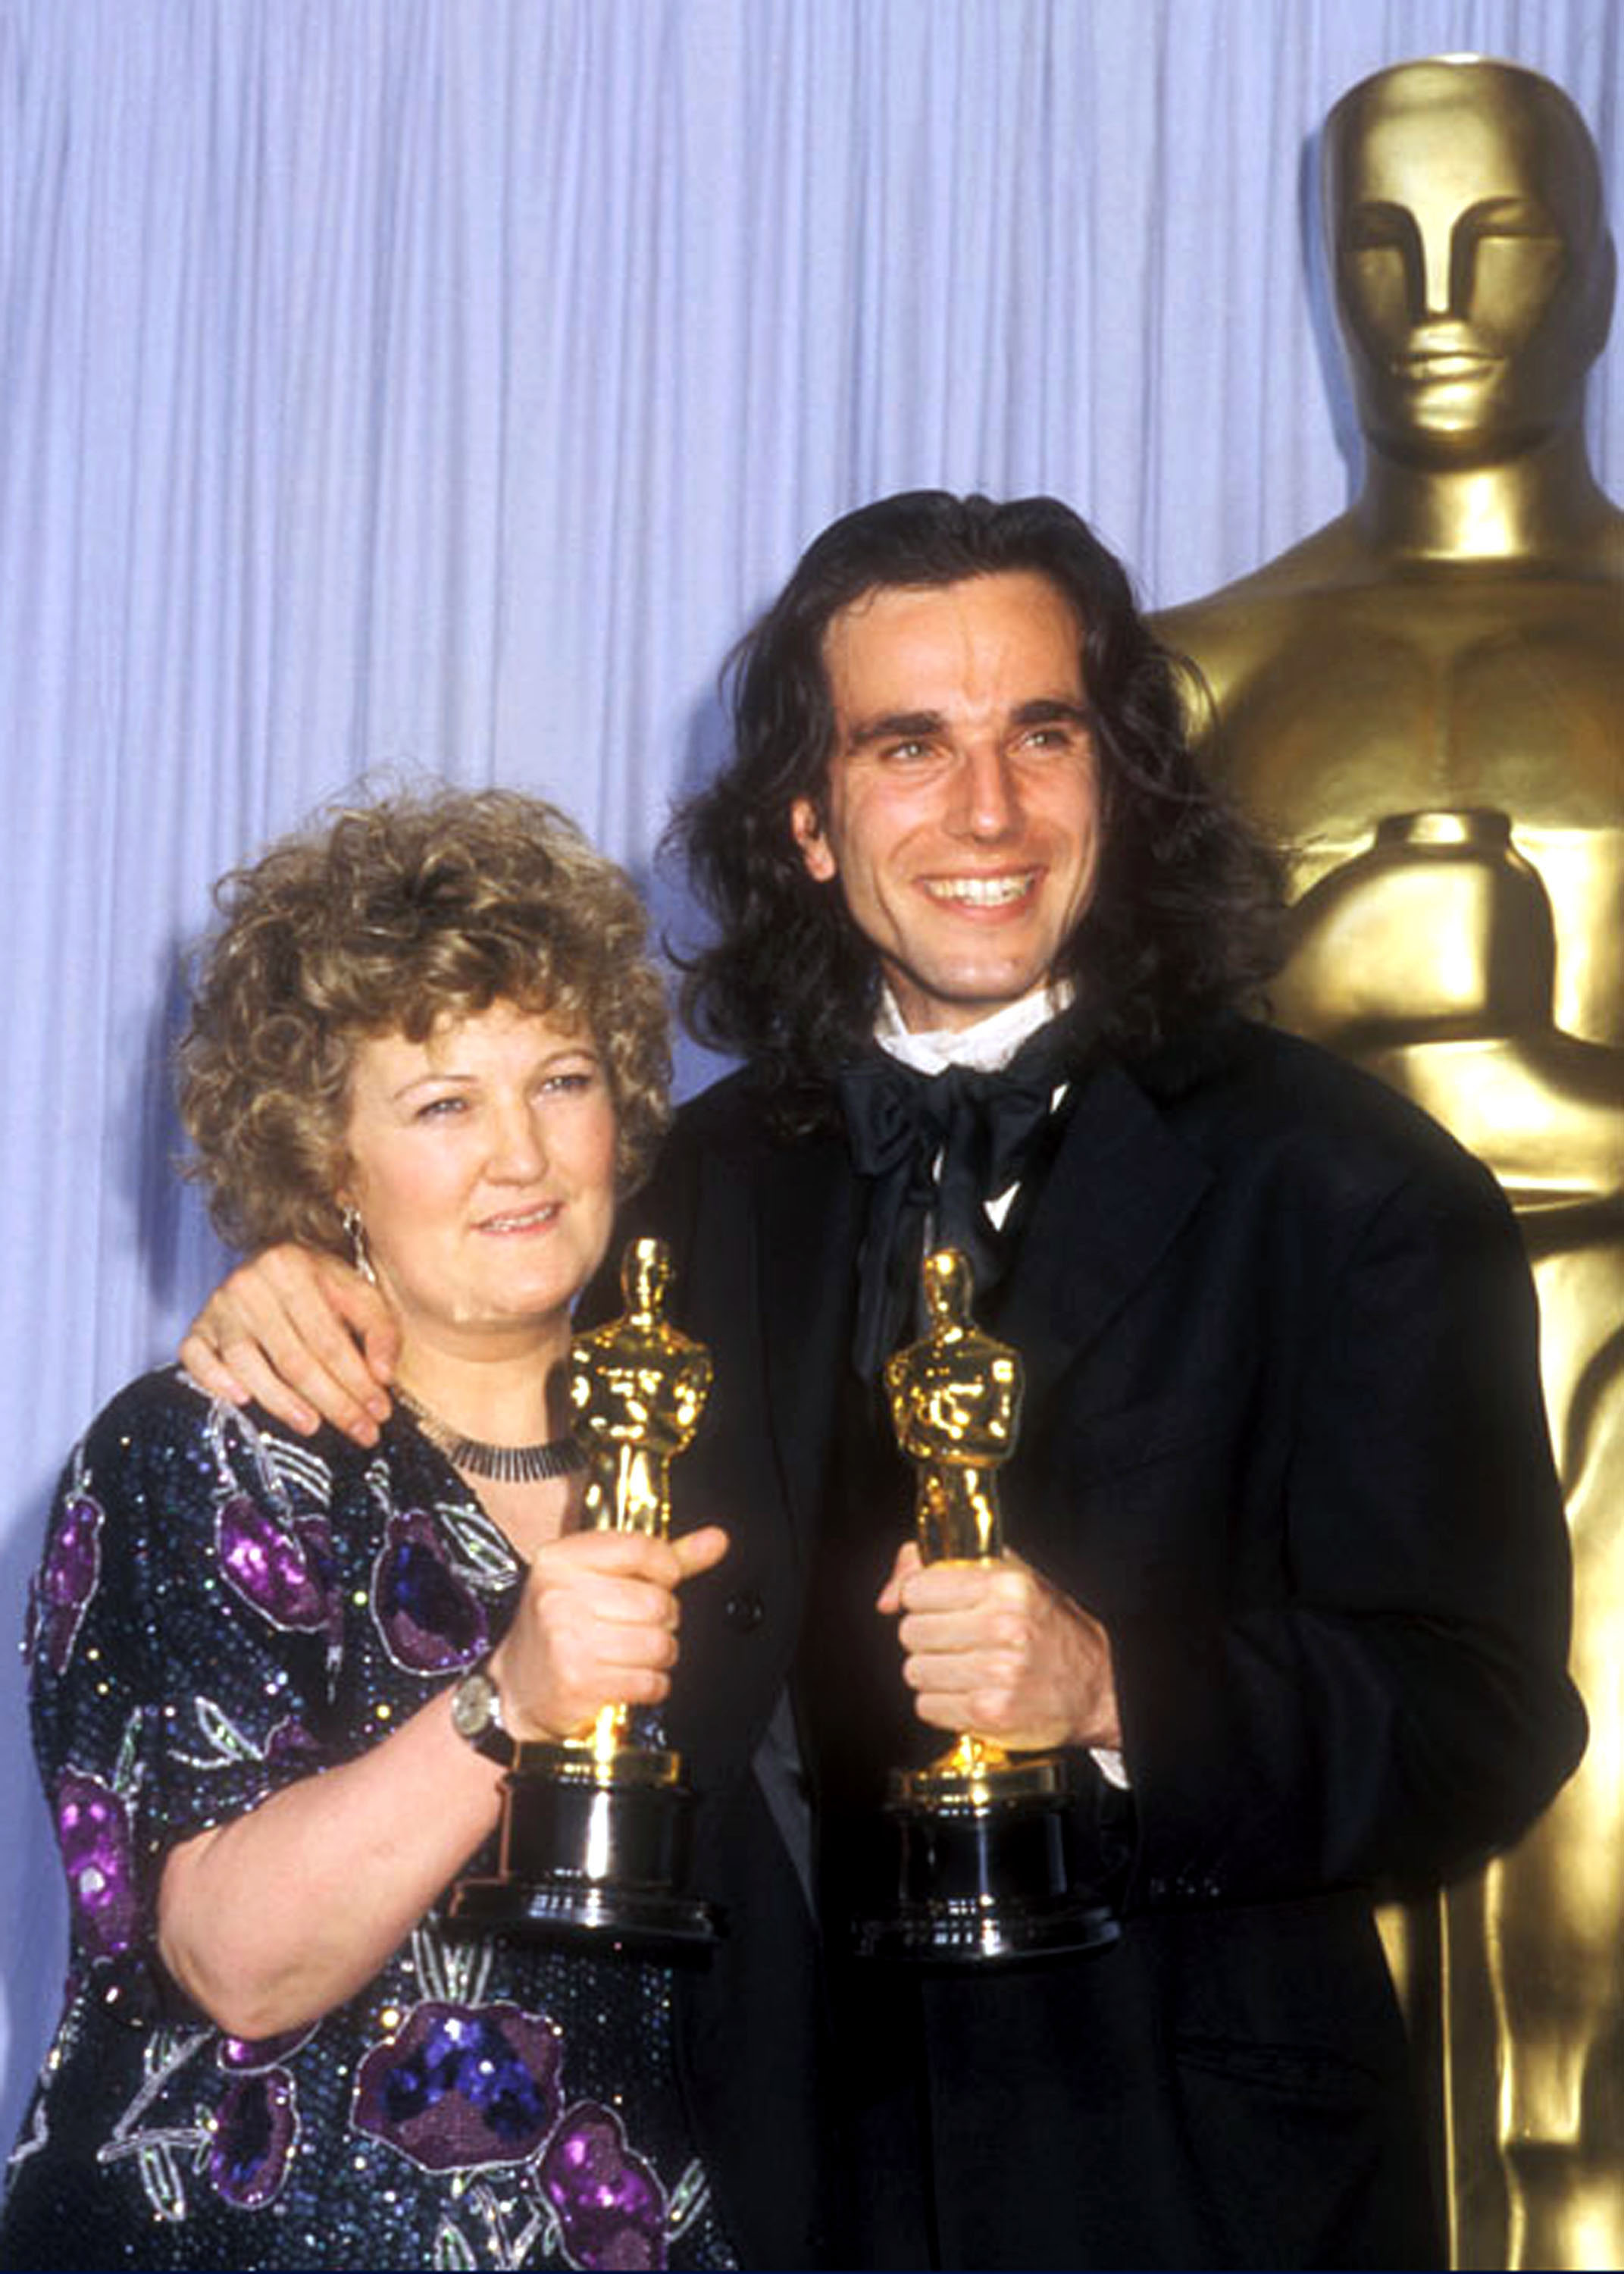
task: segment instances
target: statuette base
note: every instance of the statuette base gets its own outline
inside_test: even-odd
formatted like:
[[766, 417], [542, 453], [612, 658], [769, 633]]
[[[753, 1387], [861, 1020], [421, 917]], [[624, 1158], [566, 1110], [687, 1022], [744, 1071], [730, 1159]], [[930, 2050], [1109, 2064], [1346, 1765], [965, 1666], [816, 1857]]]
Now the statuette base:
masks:
[[537, 1774], [538, 1747], [526, 1746], [524, 1766], [506, 1780], [497, 1875], [461, 1881], [447, 1910], [452, 1926], [476, 1931], [503, 1931], [538, 1939], [620, 1943], [641, 1950], [710, 1945], [723, 1931], [715, 1908], [684, 1890], [694, 1795], [676, 1778], [675, 1757], [658, 1751], [620, 1753], [594, 1765], [588, 1748], [569, 1747], [565, 1771]]
[[859, 1923], [855, 1947], [861, 1957], [948, 1964], [1008, 1962], [1103, 1948], [1119, 1937], [1119, 1922], [1094, 1888], [1075, 1883], [1067, 1853], [1066, 1800], [1062, 1783], [1033, 1774], [1036, 1763], [1017, 1770], [1014, 1782], [1027, 1788], [995, 1797], [981, 1780], [978, 1796], [944, 1790], [944, 1780], [927, 1772], [896, 1772], [887, 1811], [898, 1838], [897, 1903], [890, 1916]]

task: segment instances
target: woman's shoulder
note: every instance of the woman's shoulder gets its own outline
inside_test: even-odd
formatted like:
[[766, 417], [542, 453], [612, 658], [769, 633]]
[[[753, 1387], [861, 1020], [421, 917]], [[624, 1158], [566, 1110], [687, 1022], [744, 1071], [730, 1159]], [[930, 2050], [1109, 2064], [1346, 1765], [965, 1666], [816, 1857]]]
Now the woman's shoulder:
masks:
[[239, 1408], [211, 1396], [178, 1365], [137, 1376], [113, 1394], [88, 1426], [68, 1456], [58, 1487], [57, 1503], [86, 1495], [131, 1517], [149, 1505], [170, 1532], [184, 1529], [188, 1510], [207, 1512], [224, 1497], [244, 1498], [267, 1505], [322, 1508], [333, 1495], [335, 1470], [364, 1458], [333, 1431], [310, 1441], [297, 1436], [255, 1405]]
[[239, 1406], [208, 1393], [183, 1367], [177, 1364], [148, 1371], [125, 1383], [109, 1397], [82, 1434], [79, 1447], [103, 1457], [192, 1451], [208, 1445], [263, 1447], [304, 1457], [312, 1469], [327, 1468], [342, 1462], [348, 1440], [327, 1427], [307, 1438], [297, 1435], [253, 1402]]
[[84, 1430], [68, 1465], [92, 1464], [101, 1472], [121, 1472], [136, 1470], [152, 1457], [198, 1444], [205, 1434], [213, 1401], [181, 1367], [174, 1366], [153, 1370], [125, 1383], [111, 1396]]

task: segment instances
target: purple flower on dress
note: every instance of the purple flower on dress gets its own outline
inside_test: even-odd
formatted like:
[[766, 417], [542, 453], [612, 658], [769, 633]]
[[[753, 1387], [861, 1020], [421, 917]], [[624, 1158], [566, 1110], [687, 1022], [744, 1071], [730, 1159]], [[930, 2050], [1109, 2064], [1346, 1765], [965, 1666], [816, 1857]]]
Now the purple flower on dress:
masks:
[[82, 1495], [68, 1498], [56, 1524], [30, 1593], [25, 1647], [31, 1658], [37, 1654], [54, 1675], [60, 1675], [69, 1662], [83, 1617], [99, 1582], [103, 1510], [96, 1501]]
[[277, 1765], [290, 1759], [312, 1763], [319, 1757], [321, 1750], [317, 1739], [296, 1715], [287, 1715], [278, 1721], [270, 1730], [266, 1741], [264, 1758], [268, 1765]]
[[665, 2267], [667, 2208], [665, 2195], [650, 2165], [628, 2148], [623, 2125], [614, 2112], [588, 2102], [571, 2107], [553, 2135], [539, 2165], [540, 2185], [557, 2213], [572, 2263], [584, 2269], [658, 2269]]
[[90, 1959], [105, 1959], [128, 1948], [136, 1936], [137, 1911], [130, 1823], [124, 1805], [109, 1788], [93, 1776], [70, 1770], [58, 1780], [54, 1798], [56, 1831], [79, 1939]]
[[486, 1647], [490, 1635], [485, 1606], [452, 1566], [435, 1524], [424, 1511], [411, 1511], [390, 1517], [386, 1538], [374, 1562], [372, 1585], [372, 1611], [390, 1654], [400, 1666], [413, 1673], [437, 1674], [465, 1665]]
[[238, 1594], [277, 1629], [327, 1632], [330, 1638], [342, 1630], [342, 1609], [333, 1588], [336, 1568], [329, 1526], [324, 1517], [300, 1517], [290, 1533], [244, 1494], [223, 1500], [216, 1512], [216, 1551], [227, 1579]]
[[307, 2042], [320, 2024], [314, 2022], [300, 2029], [282, 2032], [258, 2040], [245, 2040], [222, 2035], [216, 2047], [216, 2062], [222, 2070], [250, 2075], [272, 2069]]
[[556, 2077], [561, 2059], [558, 2037], [551, 2022], [505, 2002], [469, 2007], [429, 2000], [414, 2008], [395, 2039], [375, 2046], [362, 2063], [355, 2088], [354, 2120], [358, 2129], [383, 2141], [429, 2172], [463, 2171], [521, 2163], [534, 2153], [558, 2119], [562, 2100]]
[[294, 2080], [284, 2069], [274, 2068], [240, 2076], [229, 2088], [217, 2108], [207, 2163], [209, 2178], [219, 2195], [238, 2209], [255, 2210], [273, 2202], [284, 2182], [290, 2152], [299, 2133], [297, 2103]]

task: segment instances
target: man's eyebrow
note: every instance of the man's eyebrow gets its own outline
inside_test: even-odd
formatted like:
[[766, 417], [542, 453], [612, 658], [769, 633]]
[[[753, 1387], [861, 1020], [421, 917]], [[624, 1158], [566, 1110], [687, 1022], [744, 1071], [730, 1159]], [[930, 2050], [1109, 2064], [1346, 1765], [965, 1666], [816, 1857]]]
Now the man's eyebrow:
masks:
[[1018, 726], [1030, 726], [1054, 723], [1072, 723], [1086, 727], [1090, 720], [1086, 705], [1074, 698], [1052, 697], [1034, 698], [1017, 707], [1011, 715], [1011, 723]]
[[883, 741], [916, 739], [929, 740], [941, 732], [944, 724], [943, 713], [921, 710], [918, 712], [883, 713], [853, 722], [843, 738], [843, 746], [850, 750]]

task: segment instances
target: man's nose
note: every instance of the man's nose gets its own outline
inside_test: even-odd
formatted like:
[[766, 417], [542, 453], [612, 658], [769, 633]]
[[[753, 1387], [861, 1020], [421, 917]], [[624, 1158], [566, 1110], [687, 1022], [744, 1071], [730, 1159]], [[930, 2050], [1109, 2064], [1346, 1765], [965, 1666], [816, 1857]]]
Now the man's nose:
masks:
[[1017, 782], [1007, 754], [996, 742], [971, 743], [963, 749], [956, 775], [952, 825], [964, 833], [979, 839], [1001, 836], [1017, 825], [1020, 812]]

